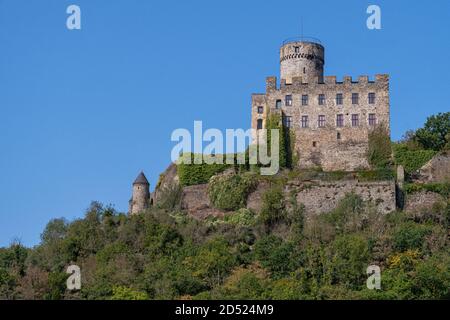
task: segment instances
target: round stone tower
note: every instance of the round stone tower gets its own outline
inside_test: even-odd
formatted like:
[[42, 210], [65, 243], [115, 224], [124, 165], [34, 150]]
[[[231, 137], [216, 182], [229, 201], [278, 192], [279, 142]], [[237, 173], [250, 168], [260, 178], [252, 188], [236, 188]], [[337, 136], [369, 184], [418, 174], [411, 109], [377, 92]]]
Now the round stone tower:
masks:
[[141, 212], [148, 208], [150, 203], [150, 198], [149, 183], [143, 172], [141, 172], [136, 179], [133, 184], [133, 190], [132, 197], [129, 203], [129, 214], [136, 214]]
[[303, 82], [309, 82], [314, 81], [315, 77], [319, 77], [319, 81], [323, 81], [324, 53], [324, 47], [319, 42], [319, 40], [311, 39], [313, 40], [306, 40], [306, 38], [300, 38], [298, 39], [289, 39], [284, 41], [280, 49], [280, 78], [285, 79], [288, 84], [292, 82], [292, 77], [302, 77]]

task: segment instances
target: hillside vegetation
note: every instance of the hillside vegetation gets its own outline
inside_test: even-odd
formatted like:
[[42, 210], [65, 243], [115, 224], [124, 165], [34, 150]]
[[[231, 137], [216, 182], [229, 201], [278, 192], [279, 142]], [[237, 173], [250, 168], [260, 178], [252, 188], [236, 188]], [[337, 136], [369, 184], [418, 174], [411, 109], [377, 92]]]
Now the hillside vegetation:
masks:
[[[181, 186], [171, 186], [165, 189], [158, 205], [138, 215], [128, 216], [96, 202], [92, 203], [83, 218], [69, 222], [61, 218], [50, 221], [41, 235], [41, 243], [33, 248], [26, 248], [16, 241], [6, 248], [0, 248], [0, 299], [294, 299], [450, 299], [450, 187], [448, 183], [424, 184], [413, 183], [412, 174], [435, 154], [449, 148], [450, 113], [430, 117], [423, 129], [409, 133], [400, 143], [386, 144], [386, 134], [381, 131], [372, 135], [369, 154], [374, 170], [351, 173], [314, 171], [304, 172], [288, 169], [296, 158], [285, 148], [284, 172], [277, 177], [265, 178], [270, 187], [262, 196], [260, 213], [245, 208], [246, 195], [255, 188], [255, 179], [260, 179], [249, 166], [237, 166], [233, 175], [214, 175], [230, 168], [221, 166], [211, 167], [181, 166], [180, 179], [182, 186], [209, 182], [208, 194], [214, 206], [229, 212], [222, 218], [194, 219], [180, 209]], [[343, 179], [349, 176], [364, 180], [393, 179], [393, 167], [400, 164], [406, 168], [407, 183], [404, 189], [406, 196], [423, 191], [433, 192], [441, 196], [430, 209], [417, 212], [397, 211], [384, 215], [378, 213], [373, 203], [365, 202], [356, 194], [348, 193], [334, 210], [316, 215], [306, 215], [303, 206], [295, 200], [295, 194], [287, 196], [283, 190], [287, 177], [310, 179]], [[81, 268], [82, 290], [72, 292], [66, 291], [67, 267], [74, 264]], [[375, 264], [381, 268], [381, 290], [368, 290], [366, 268]]]

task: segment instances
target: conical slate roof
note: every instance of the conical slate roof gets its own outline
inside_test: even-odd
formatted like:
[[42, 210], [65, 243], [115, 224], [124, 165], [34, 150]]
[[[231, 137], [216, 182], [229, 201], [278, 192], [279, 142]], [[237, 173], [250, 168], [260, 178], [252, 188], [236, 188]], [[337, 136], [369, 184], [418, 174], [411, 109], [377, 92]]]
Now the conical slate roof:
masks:
[[144, 184], [149, 185], [149, 183], [144, 173], [141, 170], [141, 172], [137, 177], [133, 184]]

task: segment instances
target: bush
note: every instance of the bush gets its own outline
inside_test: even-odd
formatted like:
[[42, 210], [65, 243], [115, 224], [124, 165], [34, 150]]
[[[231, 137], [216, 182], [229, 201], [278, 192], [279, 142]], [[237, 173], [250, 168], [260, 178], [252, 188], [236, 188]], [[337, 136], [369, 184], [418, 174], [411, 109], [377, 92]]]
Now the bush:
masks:
[[409, 150], [407, 144], [393, 144], [394, 158], [396, 165], [402, 165], [407, 173], [411, 173], [419, 169], [433, 157], [436, 153], [436, 151], [430, 150]]
[[228, 211], [236, 210], [245, 207], [248, 194], [252, 192], [256, 186], [256, 178], [252, 175], [224, 175], [222, 176], [215, 176], [210, 179], [208, 187], [208, 195], [211, 202], [216, 208]]
[[254, 225], [256, 221], [256, 217], [253, 211], [250, 210], [245, 208], [242, 208], [238, 210], [238, 211], [231, 214], [225, 216], [224, 221], [228, 223], [240, 226], [250, 226]]
[[284, 202], [284, 198], [281, 186], [276, 185], [272, 187], [264, 193], [263, 198], [263, 202], [260, 217], [262, 221], [266, 226], [270, 227], [275, 223], [285, 218], [286, 215]]
[[377, 168], [382, 168], [386, 167], [390, 164], [391, 160], [391, 143], [389, 134], [387, 128], [383, 125], [379, 125], [370, 132], [368, 137], [369, 141], [368, 154], [368, 160], [372, 167]]
[[432, 228], [427, 225], [423, 225], [408, 221], [398, 227], [393, 236], [393, 241], [394, 249], [398, 251], [403, 252], [409, 249], [422, 249], [425, 237], [432, 232]]
[[204, 163], [198, 164], [194, 164], [194, 154], [190, 153], [184, 154], [179, 159], [191, 159], [190, 164], [184, 163], [181, 161], [177, 165], [177, 172], [182, 186], [187, 186], [207, 183], [212, 176], [221, 172], [231, 167], [231, 165], [225, 164], [210, 164]]

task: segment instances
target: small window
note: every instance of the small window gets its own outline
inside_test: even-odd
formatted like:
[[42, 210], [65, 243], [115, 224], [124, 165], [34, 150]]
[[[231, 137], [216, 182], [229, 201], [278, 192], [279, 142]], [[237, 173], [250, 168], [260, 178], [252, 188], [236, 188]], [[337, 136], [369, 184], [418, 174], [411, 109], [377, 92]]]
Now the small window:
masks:
[[295, 53], [299, 53], [300, 51], [300, 49], [297, 45], [295, 48], [294, 46]]
[[315, 141], [313, 141], [313, 147], [316, 147], [317, 146], [317, 142]]
[[352, 114], [351, 116], [352, 126], [354, 127], [358, 127], [359, 125], [359, 115], [357, 114]]
[[352, 93], [352, 104], [356, 105], [359, 104], [359, 94], [357, 93]]
[[264, 110], [263, 106], [258, 106], [257, 111], [258, 114], [263, 114]]
[[282, 100], [276, 100], [275, 108], [277, 109], [281, 109], [282, 104]]
[[257, 122], [257, 129], [259, 130], [263, 128], [263, 121], [262, 119], [258, 119]]
[[303, 70], [303, 74], [306, 74], [306, 67], [304, 67]]
[[336, 118], [336, 126], [339, 127], [343, 127], [344, 123], [344, 121], [343, 114], [338, 114]]
[[368, 96], [368, 103], [371, 104], [375, 104], [375, 101], [376, 97], [375, 93], [369, 93]]
[[301, 119], [301, 127], [303, 128], [307, 128], [308, 126], [308, 116], [302, 116]]
[[292, 106], [292, 95], [286, 95], [285, 98], [285, 105], [288, 106]]
[[342, 93], [338, 93], [336, 96], [336, 104], [338, 105], [342, 105], [343, 103], [343, 95]]
[[292, 117], [290, 116], [284, 116], [283, 118], [283, 122], [285, 127], [290, 128], [292, 125]]
[[368, 115], [370, 116], [368, 118], [369, 122], [370, 127], [371, 126], [375, 126], [376, 124], [376, 115], [372, 113]]
[[337, 132], [337, 140], [341, 140], [341, 133], [339, 132]]
[[303, 106], [309, 105], [308, 104], [308, 95], [302, 95], [302, 97], [301, 101]]
[[325, 115], [319, 115], [318, 118], [318, 127], [321, 128], [325, 127]]
[[320, 105], [324, 105], [325, 103], [325, 94], [319, 94], [318, 99], [318, 104]]

